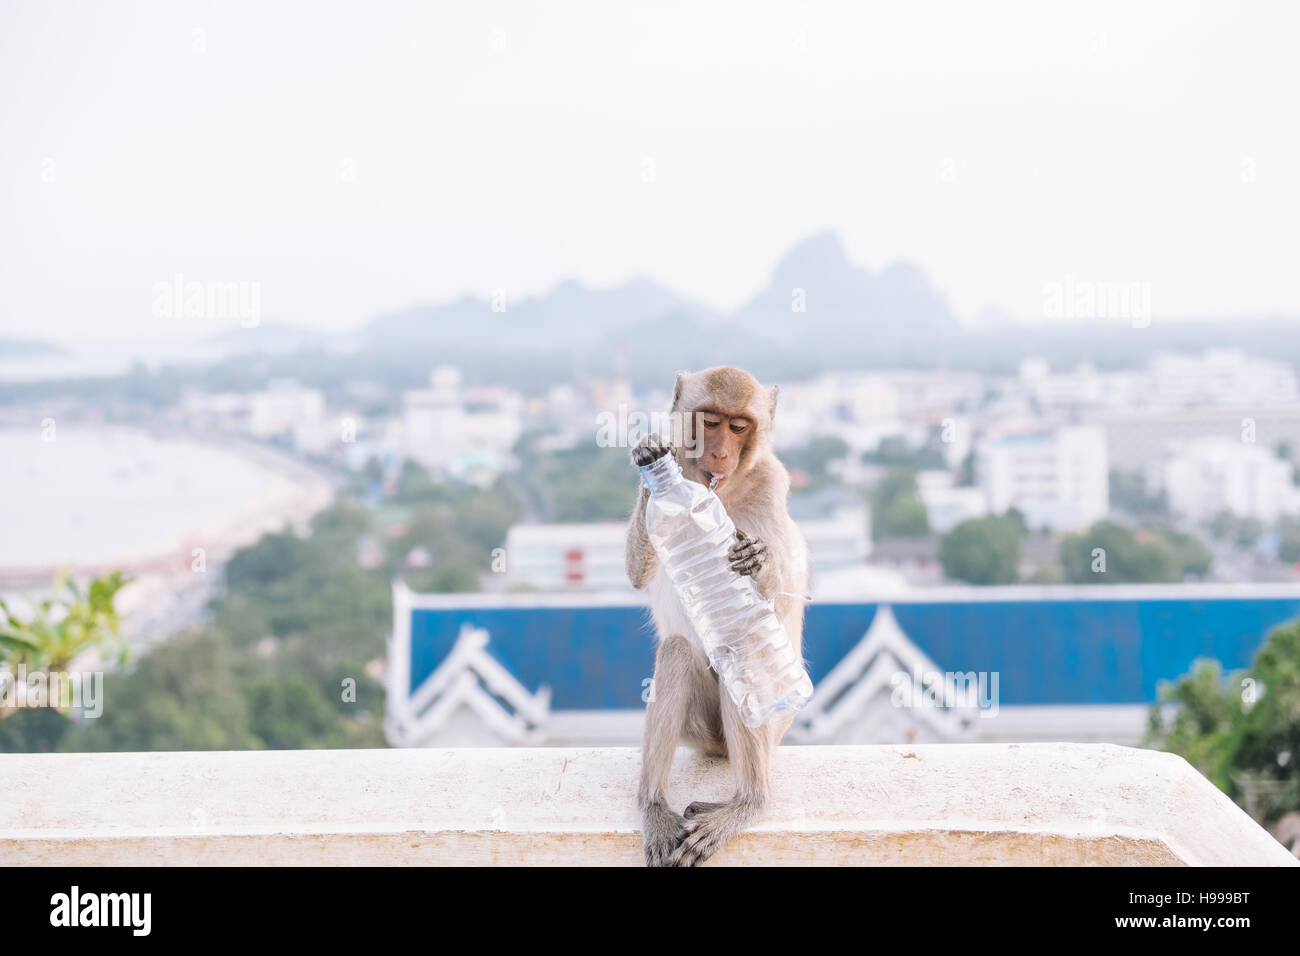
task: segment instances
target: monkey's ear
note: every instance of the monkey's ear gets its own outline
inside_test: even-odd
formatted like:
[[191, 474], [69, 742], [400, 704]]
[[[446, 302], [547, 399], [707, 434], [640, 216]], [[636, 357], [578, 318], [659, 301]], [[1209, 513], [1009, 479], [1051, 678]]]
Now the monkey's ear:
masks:
[[690, 373], [678, 370], [675, 375], [675, 384], [672, 408], [677, 410], [681, 399], [685, 381]]
[[769, 402], [769, 410], [771, 419], [774, 422], [776, 408], [779, 391], [779, 386], [774, 385], [768, 390]]

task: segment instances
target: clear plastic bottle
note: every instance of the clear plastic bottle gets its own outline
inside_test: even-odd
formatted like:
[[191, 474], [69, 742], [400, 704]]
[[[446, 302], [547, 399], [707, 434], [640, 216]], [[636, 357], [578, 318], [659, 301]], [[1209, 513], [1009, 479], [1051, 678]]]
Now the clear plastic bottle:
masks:
[[686, 480], [675, 457], [669, 452], [654, 461], [637, 467], [650, 494], [645, 515], [648, 536], [693, 625], [714, 670], [738, 708], [743, 722], [752, 728], [793, 716], [812, 697], [813, 685], [771, 603], [761, 596], [753, 579], [731, 570], [728, 553], [736, 537], [735, 527], [716, 493], [698, 482]]

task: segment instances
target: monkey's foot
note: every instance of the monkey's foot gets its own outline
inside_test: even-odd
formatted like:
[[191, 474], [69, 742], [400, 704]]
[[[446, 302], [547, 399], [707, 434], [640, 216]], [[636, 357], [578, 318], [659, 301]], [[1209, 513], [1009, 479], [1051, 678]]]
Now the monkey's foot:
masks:
[[695, 801], [688, 805], [684, 811], [684, 819], [690, 820], [701, 814], [714, 810], [725, 805], [724, 803], [718, 802]]
[[649, 805], [643, 812], [643, 843], [646, 865], [650, 867], [664, 867], [673, 865], [672, 860], [673, 856], [687, 834], [684, 818], [675, 813], [662, 800]]
[[700, 809], [686, 824], [687, 835], [672, 857], [671, 865], [682, 867], [698, 866], [717, 852], [726, 842], [746, 828], [759, 815], [759, 807], [753, 803], [741, 800], [735, 800], [717, 805], [699, 804], [710, 809]]

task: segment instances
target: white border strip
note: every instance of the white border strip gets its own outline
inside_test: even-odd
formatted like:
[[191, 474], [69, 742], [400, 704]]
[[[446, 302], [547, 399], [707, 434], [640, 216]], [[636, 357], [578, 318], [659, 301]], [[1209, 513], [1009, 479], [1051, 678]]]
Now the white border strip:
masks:
[[[1174, 600], [1187, 601], [1233, 599], [1300, 599], [1300, 583], [1199, 583], [1195, 584], [1153, 584], [1044, 586], [1022, 585], [980, 587], [972, 586], [944, 586], [813, 601], [818, 605], [835, 605], [947, 603]], [[562, 592], [474, 592], [458, 594], [416, 594], [399, 581], [394, 584], [394, 607], [397, 614], [399, 592], [406, 611], [423, 609], [568, 608], [603, 607], [648, 607], [647, 598], [638, 592], [596, 591]], [[405, 627], [409, 640], [409, 624], [407, 620]]]

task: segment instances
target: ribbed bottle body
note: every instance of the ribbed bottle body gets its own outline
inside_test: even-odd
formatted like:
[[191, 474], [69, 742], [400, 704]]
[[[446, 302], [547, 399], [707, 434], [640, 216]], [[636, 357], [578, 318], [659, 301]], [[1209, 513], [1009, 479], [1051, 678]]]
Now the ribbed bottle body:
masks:
[[756, 727], [794, 715], [812, 696], [812, 683], [771, 603], [762, 598], [753, 579], [731, 570], [728, 555], [737, 531], [718, 496], [700, 483], [684, 479], [670, 455], [640, 469], [651, 493], [646, 510], [646, 527], [651, 542], [692, 623], [712, 665], [748, 727]]

